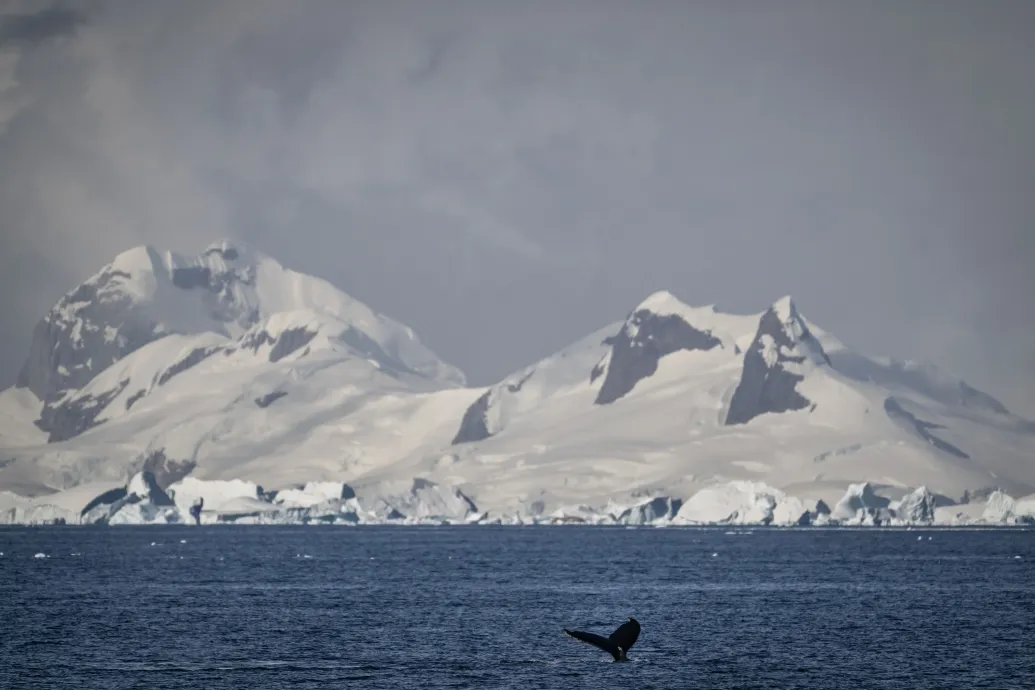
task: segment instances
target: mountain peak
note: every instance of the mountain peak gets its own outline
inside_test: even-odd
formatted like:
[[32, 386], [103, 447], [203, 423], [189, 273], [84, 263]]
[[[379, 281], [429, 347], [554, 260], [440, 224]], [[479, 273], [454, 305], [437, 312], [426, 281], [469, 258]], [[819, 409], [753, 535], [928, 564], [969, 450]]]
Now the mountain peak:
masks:
[[743, 424], [763, 414], [801, 410], [812, 406], [813, 402], [797, 390], [797, 384], [803, 381], [813, 367], [832, 364], [817, 339], [812, 335], [790, 296], [786, 295], [775, 302], [760, 318], [755, 338], [745, 354], [741, 378], [732, 398], [727, 412], [726, 425]]
[[49, 426], [48, 419], [66, 391], [82, 389], [100, 372], [146, 345], [171, 334], [190, 335], [213, 333], [235, 340], [276, 314], [313, 313], [329, 319], [356, 351], [381, 354], [381, 360], [436, 381], [462, 385], [465, 376], [424, 347], [410, 329], [370, 309], [323, 279], [290, 270], [244, 243], [225, 239], [210, 244], [200, 255], [188, 256], [146, 245], [124, 251], [84, 283], [68, 293], [41, 319], [34, 332], [30, 354], [19, 376], [18, 386], [29, 388], [44, 405], [41, 428]]
[[796, 306], [791, 295], [787, 294], [780, 298], [773, 303], [771, 308], [780, 319], [784, 323], [800, 319]]
[[699, 321], [694, 315], [710, 309], [694, 309], [666, 291], [660, 291], [652, 294], [631, 313], [617, 334], [608, 339], [611, 349], [606, 365], [598, 365], [591, 374], [591, 381], [606, 371], [606, 375], [596, 398], [596, 404], [609, 404], [623, 397], [632, 390], [639, 381], [654, 374], [661, 358], [679, 351], [706, 351], [722, 346], [722, 341], [709, 330], [703, 330], [695, 325]]
[[656, 313], [666, 313], [672, 311], [677, 311], [688, 306], [667, 290], [660, 290], [651, 294], [638, 305], [635, 311], [646, 310]]

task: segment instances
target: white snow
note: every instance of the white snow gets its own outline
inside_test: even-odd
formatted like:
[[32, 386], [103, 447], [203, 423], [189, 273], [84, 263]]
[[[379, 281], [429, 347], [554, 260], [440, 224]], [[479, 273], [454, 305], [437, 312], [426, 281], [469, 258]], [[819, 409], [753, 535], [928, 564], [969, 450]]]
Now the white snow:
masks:
[[172, 498], [178, 509], [185, 515], [189, 514], [189, 508], [203, 498], [205, 511], [246, 511], [263, 505], [258, 499], [258, 487], [254, 482], [239, 480], [201, 480], [194, 477], [188, 477], [171, 485], [166, 489], [166, 493]]
[[983, 521], [991, 523], [1004, 523], [1009, 521], [1015, 516], [1016, 503], [1013, 498], [1001, 491], [996, 491], [989, 496], [981, 518]]
[[810, 512], [803, 501], [761, 482], [741, 481], [732, 481], [726, 483], [705, 487], [685, 501], [673, 520], [673, 524], [754, 524], [797, 525], [808, 521]]
[[930, 523], [934, 521], [937, 508], [934, 495], [925, 487], [920, 487], [905, 496], [899, 501], [891, 505], [897, 519], [913, 524], [922, 523]]
[[28, 446], [43, 443], [46, 439], [46, 434], [32, 423], [38, 418], [42, 404], [29, 389], [11, 387], [0, 392], [0, 446], [9, 447]]
[[844, 496], [835, 506], [831, 512], [831, 517], [848, 523], [856, 522], [861, 523], [870, 520], [882, 510], [890, 507], [890, 501], [886, 497], [878, 496], [869, 482], [851, 484], [847, 489]]
[[287, 506], [307, 508], [330, 500], [341, 499], [343, 494], [344, 482], [309, 482], [299, 489], [285, 489], [279, 491], [273, 501], [274, 504]]
[[[33, 424], [40, 402], [22, 388], [0, 393], [0, 521], [80, 520], [78, 511], [107, 487], [126, 486], [147, 455], [161, 450], [171, 463], [194, 464], [189, 476], [168, 488], [177, 507], [159, 510], [147, 501], [124, 506], [108, 516], [112, 523], [189, 520], [189, 507], [204, 497], [203, 522], [226, 520], [274, 522], [480, 521], [512, 524], [580, 520], [634, 525], [707, 522], [796, 524], [804, 518], [845, 524], [1015, 522], [1035, 512], [994, 494], [988, 504], [933, 507], [934, 496], [953, 497], [994, 486], [1023, 497], [1035, 489], [1035, 436], [1012, 417], [960, 402], [961, 383], [937, 379], [926, 368], [886, 366], [857, 354], [802, 317], [788, 297], [772, 305], [789, 335], [811, 354], [798, 388], [816, 408], [757, 417], [744, 425], [724, 426], [726, 412], [762, 314], [724, 314], [711, 307], [689, 307], [667, 292], [654, 293], [638, 306], [658, 314], [675, 314], [724, 343], [708, 352], [676, 352], [659, 360], [657, 371], [612, 405], [593, 404], [610, 359], [604, 340], [629, 324], [616, 321], [488, 388], [462, 388], [463, 376], [420, 345], [412, 330], [379, 315], [321, 280], [297, 274], [237, 243], [220, 243], [216, 248], [236, 247], [241, 256], [231, 260], [214, 253], [188, 258], [143, 247], [120, 255], [111, 266], [132, 276], [113, 279], [106, 291], [161, 319], [169, 333], [117, 362], [67, 398], [73, 402], [125, 387], [98, 417], [102, 424], [68, 441], [50, 444]], [[249, 320], [213, 321], [211, 293], [172, 286], [172, 269], [191, 265], [241, 275], [227, 296], [238, 311], [258, 310]], [[930, 433], [968, 452], [970, 459], [944, 453], [883, 411], [890, 393], [921, 420], [938, 425]], [[467, 408], [486, 391], [489, 439], [451, 446]], [[289, 356], [270, 362], [271, 342], [301, 328], [315, 336]], [[213, 354], [158, 385], [163, 375], [192, 352], [212, 348]], [[834, 367], [820, 365], [820, 347], [800, 344], [806, 327], [833, 356]], [[835, 507], [828, 519], [820, 510], [818, 500]], [[345, 484], [356, 492], [356, 498], [342, 499]], [[604, 373], [589, 381], [598, 364]]]
[[24, 497], [6, 498], [6, 507], [0, 502], [0, 524], [43, 524], [62, 521], [68, 524], [79, 524], [81, 511], [98, 496], [121, 485], [113, 482], [91, 482], [62, 491], [34, 498]]

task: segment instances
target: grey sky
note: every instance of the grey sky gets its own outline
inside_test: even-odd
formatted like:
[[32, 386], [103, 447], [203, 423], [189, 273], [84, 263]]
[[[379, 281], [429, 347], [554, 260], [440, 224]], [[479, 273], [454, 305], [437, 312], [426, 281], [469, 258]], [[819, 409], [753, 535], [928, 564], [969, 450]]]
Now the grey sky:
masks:
[[289, 266], [324, 277], [370, 306], [413, 327], [427, 344], [479, 384], [490, 382], [623, 315], [654, 289], [668, 289], [690, 302], [750, 313], [791, 292], [804, 314], [864, 353], [931, 360], [1000, 398], [1016, 412], [1035, 418], [1035, 53], [1035, 2], [966, 0], [614, 2], [530, 2], [156, 1], [37, 3], [0, 3], [0, 272], [0, 385], [10, 384], [27, 352], [32, 326], [53, 302], [123, 249], [143, 242], [193, 254], [222, 236], [247, 240]]

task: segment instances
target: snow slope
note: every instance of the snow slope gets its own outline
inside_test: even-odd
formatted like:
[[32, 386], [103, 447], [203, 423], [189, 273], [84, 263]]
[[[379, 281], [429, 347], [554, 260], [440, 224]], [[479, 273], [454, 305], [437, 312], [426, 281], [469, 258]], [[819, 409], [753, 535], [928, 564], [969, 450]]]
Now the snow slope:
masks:
[[[18, 387], [30, 390], [43, 405], [39, 424], [53, 442], [73, 438], [92, 424], [91, 416], [114, 395], [115, 373], [108, 372], [108, 380], [85, 391], [98, 375], [143, 347], [173, 334], [185, 336], [215, 335], [257, 347], [270, 342], [270, 329], [283, 333], [287, 322], [304, 331], [282, 345], [293, 345], [306, 336], [305, 322], [334, 321], [338, 341], [390, 371], [409, 373], [454, 386], [464, 385], [462, 372], [443, 362], [423, 346], [412, 330], [369, 309], [325, 281], [284, 268], [274, 260], [245, 245], [225, 241], [212, 245], [195, 258], [147, 247], [137, 247], [121, 254], [87, 281], [64, 296], [35, 328], [30, 354], [19, 377]], [[270, 360], [279, 358], [275, 343]]]
[[147, 497], [102, 518], [110, 522], [182, 519], [195, 499], [205, 498], [204, 522], [541, 521], [689, 524], [720, 522], [786, 524], [928, 522], [941, 514], [946, 521], [1001, 520], [966, 506], [946, 513], [967, 492], [978, 506], [997, 490], [1018, 498], [1035, 493], [1035, 429], [989, 396], [928, 365], [867, 358], [807, 320], [788, 296], [758, 313], [743, 315], [687, 305], [668, 292], [655, 292], [621, 319], [484, 389], [465, 388], [463, 374], [434, 357], [408, 328], [376, 314], [323, 281], [292, 272], [251, 249], [223, 242], [190, 259], [144, 247], [124, 254], [62, 300], [42, 323], [20, 387], [0, 393], [0, 491], [8, 490], [8, 521], [48, 515], [45, 507], [25, 514], [26, 505], [66, 505], [66, 492], [123, 485], [145, 471], [176, 505], [147, 507]]

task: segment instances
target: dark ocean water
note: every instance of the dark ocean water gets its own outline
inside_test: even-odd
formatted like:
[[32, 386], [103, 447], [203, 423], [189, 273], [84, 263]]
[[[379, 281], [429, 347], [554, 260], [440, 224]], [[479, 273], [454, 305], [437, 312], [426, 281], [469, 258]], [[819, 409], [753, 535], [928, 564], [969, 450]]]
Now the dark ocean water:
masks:
[[[1035, 688], [1035, 531], [817, 530], [632, 529], [576, 527], [503, 528], [481, 527], [227, 527], [0, 528], [0, 688], [242, 688], [565, 688], [896, 688]], [[642, 623], [642, 633], [626, 664], [614, 664], [607, 654], [562, 635], [562, 626], [608, 633], [631, 614]]]

